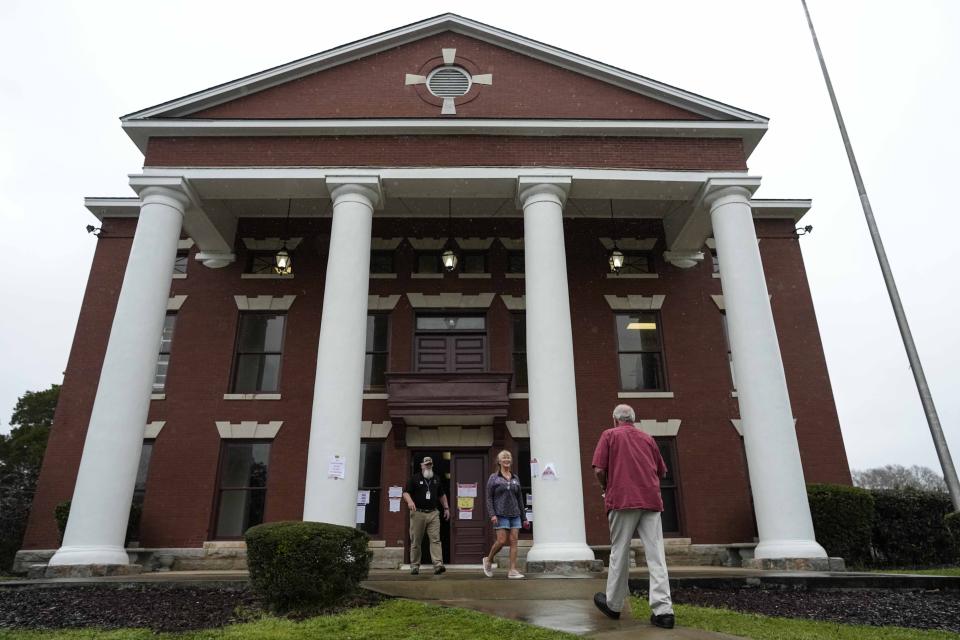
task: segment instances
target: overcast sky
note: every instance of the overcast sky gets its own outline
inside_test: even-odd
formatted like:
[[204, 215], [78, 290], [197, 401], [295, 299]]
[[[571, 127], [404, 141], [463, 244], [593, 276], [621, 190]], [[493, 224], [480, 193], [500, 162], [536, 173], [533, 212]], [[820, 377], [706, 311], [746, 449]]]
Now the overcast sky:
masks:
[[[127, 175], [141, 169], [143, 157], [118, 126], [120, 115], [449, 10], [769, 117], [771, 128], [749, 161], [751, 173], [764, 177], [757, 197], [813, 198], [814, 208], [803, 221], [815, 230], [801, 240], [851, 468], [894, 464], [939, 466], [878, 267], [809, 36], [799, 0], [630, 2], [309, 2], [47, 2], [4, 0], [0, 6], [0, 247], [7, 272], [0, 282], [0, 431], [5, 431], [18, 395], [62, 380], [96, 241], [83, 228], [96, 220], [81, 205], [84, 196], [128, 196]], [[960, 457], [960, 388], [956, 364], [960, 359], [960, 265], [956, 221], [957, 151], [960, 147], [958, 76], [960, 69], [960, 3], [947, 0], [810, 2], [810, 7], [949, 444]]]

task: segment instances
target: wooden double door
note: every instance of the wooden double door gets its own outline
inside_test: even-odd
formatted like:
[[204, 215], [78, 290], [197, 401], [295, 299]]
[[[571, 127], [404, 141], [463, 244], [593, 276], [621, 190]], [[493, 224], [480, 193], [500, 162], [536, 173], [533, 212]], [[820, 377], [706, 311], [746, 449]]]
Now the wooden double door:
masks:
[[[479, 564], [483, 556], [488, 553], [492, 539], [484, 492], [486, 480], [489, 475], [489, 458], [486, 451], [429, 450], [415, 450], [411, 457], [411, 473], [420, 471], [420, 463], [425, 456], [430, 456], [434, 462], [434, 469], [444, 486], [451, 509], [450, 521], [441, 521], [441, 541], [445, 564]], [[458, 509], [458, 498], [464, 498], [475, 484], [477, 496], [472, 499], [472, 509]], [[422, 551], [421, 564], [430, 565], [429, 540], [425, 536], [421, 544]], [[464, 508], [467, 501], [461, 501]]]

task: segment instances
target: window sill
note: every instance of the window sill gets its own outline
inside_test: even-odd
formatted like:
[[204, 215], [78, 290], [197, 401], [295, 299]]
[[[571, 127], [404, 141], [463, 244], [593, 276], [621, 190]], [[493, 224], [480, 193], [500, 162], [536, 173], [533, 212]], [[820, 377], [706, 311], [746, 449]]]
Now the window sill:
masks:
[[281, 394], [277, 393], [262, 393], [240, 394], [232, 393], [223, 395], [223, 400], [281, 400]]
[[165, 393], [151, 393], [150, 399], [153, 400], [165, 400]]
[[280, 280], [287, 280], [294, 279], [294, 274], [283, 275], [281, 274], [265, 274], [243, 273], [241, 275], [241, 279], [249, 279], [253, 280], [256, 279], [271, 280], [269, 279]]
[[525, 274], [523, 273], [505, 273], [505, 278], [508, 279], [523, 279], [525, 278]]
[[606, 273], [606, 279], [658, 279], [660, 274], [652, 273], [635, 273], [626, 274]]
[[712, 278], [718, 279], [721, 277], [719, 273], [712, 273]]
[[443, 279], [444, 274], [440, 273], [411, 273], [411, 279]]
[[508, 399], [529, 399], [529, 392], [517, 392], [508, 394]]
[[372, 279], [395, 279], [398, 277], [396, 273], [370, 273], [369, 278]]
[[385, 400], [389, 398], [389, 394], [385, 393], [367, 392], [362, 393], [362, 399], [367, 400]]
[[738, 392], [735, 390], [730, 392], [730, 397], [733, 398], [738, 398]]
[[618, 392], [617, 397], [620, 398], [630, 398], [639, 399], [643, 398], [654, 399], [667, 399], [675, 397], [673, 392], [659, 391], [633, 391], [629, 392]]
[[188, 278], [186, 273], [175, 273], [173, 274], [172, 275], [172, 279], [177, 280], [184, 279]]
[[492, 275], [489, 273], [459, 273], [457, 278], [464, 279], [491, 279]]

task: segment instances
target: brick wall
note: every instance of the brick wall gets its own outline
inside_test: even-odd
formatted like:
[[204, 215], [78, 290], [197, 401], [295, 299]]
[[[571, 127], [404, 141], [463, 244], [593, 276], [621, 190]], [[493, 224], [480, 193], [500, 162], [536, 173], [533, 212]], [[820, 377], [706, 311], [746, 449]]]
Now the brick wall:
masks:
[[439, 117], [439, 100], [421, 98], [417, 87], [405, 85], [405, 74], [425, 74], [440, 63], [441, 48], [457, 48], [457, 63], [471, 73], [493, 73], [492, 86], [479, 86], [457, 102], [457, 117], [480, 118], [564, 118], [597, 119], [699, 120], [703, 117], [683, 109], [463, 35], [447, 32], [375, 54], [192, 114], [192, 118], [302, 118]]
[[[167, 421], [154, 448], [144, 506], [141, 541], [147, 547], [195, 547], [210, 538], [220, 443], [214, 421], [285, 421], [272, 447], [266, 515], [268, 520], [300, 519], [330, 220], [295, 220], [290, 234], [305, 238], [294, 254], [294, 280], [241, 280], [244, 258], [221, 270], [208, 269], [191, 259], [186, 280], [172, 280], [170, 293], [189, 295], [177, 319], [165, 400], [152, 402], [149, 419]], [[574, 341], [581, 454], [588, 542], [601, 545], [607, 541], [605, 517], [589, 462], [600, 432], [608, 426], [619, 388], [613, 315], [602, 295], [665, 294], [661, 317], [669, 386], [676, 398], [629, 400], [640, 419], [683, 420], [676, 442], [684, 534], [701, 543], [750, 540], [755, 534], [742, 442], [729, 420], [737, 417], [719, 312], [709, 295], [721, 293], [720, 281], [712, 277], [709, 261], [688, 271], [658, 263], [659, 280], [607, 280], [605, 250], [596, 238], [610, 234], [608, 221], [567, 219], [565, 223]], [[757, 224], [807, 481], [849, 483], [849, 473], [800, 250], [790, 221], [768, 221]], [[94, 261], [24, 547], [29, 549], [57, 547], [53, 507], [71, 494], [133, 227], [131, 221], [107, 219]], [[221, 398], [228, 392], [238, 314], [233, 295], [297, 295], [289, 314], [278, 401], [228, 401]], [[506, 253], [496, 241], [490, 255], [491, 280], [459, 279], [448, 274], [443, 280], [410, 280], [414, 252], [405, 242], [396, 254], [397, 280], [370, 280], [370, 294], [443, 292], [523, 294], [523, 279], [505, 279]], [[414, 311], [403, 297], [391, 315], [390, 371], [411, 370]], [[510, 314], [498, 297], [487, 314], [491, 370], [509, 370], [511, 359]], [[376, 219], [373, 234], [379, 237], [446, 236], [447, 220]], [[522, 221], [515, 218], [455, 221], [456, 236], [522, 237]], [[409, 467], [408, 451], [397, 447], [392, 434], [385, 442], [382, 485], [403, 484]], [[385, 491], [381, 512], [382, 537], [391, 545], [406, 539], [406, 513], [388, 514]], [[280, 235], [282, 220], [242, 220], [238, 237]], [[662, 237], [659, 221], [618, 222], [618, 236]], [[367, 400], [362, 418], [377, 422], [388, 419], [385, 400]], [[508, 420], [528, 421], [526, 400], [513, 400]]]

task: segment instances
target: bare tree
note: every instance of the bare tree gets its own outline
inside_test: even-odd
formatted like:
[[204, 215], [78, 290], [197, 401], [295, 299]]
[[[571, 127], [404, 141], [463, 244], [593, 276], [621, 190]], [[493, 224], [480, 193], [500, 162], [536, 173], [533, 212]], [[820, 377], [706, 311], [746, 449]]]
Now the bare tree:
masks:
[[929, 491], [947, 492], [947, 488], [943, 477], [928, 467], [915, 465], [908, 468], [901, 465], [886, 465], [886, 466], [863, 470], [853, 470], [852, 475], [854, 485], [860, 487], [868, 489], [915, 489]]

